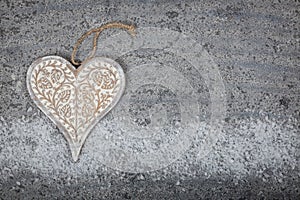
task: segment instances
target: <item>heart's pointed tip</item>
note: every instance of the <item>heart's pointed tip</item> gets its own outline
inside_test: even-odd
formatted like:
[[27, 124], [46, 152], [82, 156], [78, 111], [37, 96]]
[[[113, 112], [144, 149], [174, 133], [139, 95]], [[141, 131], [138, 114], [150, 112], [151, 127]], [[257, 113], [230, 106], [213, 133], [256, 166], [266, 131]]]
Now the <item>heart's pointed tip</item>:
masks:
[[72, 157], [74, 162], [77, 162], [79, 158], [80, 150], [81, 152], [81, 147], [74, 147], [72, 148], [71, 146], [71, 151]]
[[72, 155], [73, 161], [76, 162], [78, 161], [79, 157], [79, 156], [74, 155], [76, 156]]

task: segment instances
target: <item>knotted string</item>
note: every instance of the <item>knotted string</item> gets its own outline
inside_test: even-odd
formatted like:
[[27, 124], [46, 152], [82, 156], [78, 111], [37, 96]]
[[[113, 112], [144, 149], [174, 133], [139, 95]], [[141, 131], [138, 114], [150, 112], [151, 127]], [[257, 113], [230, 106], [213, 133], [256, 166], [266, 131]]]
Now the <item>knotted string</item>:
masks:
[[77, 41], [73, 48], [73, 51], [71, 57], [71, 61], [73, 65], [80, 65], [81, 63], [75, 61], [75, 59], [76, 53], [81, 43], [90, 35], [94, 33], [95, 33], [95, 35], [93, 39], [93, 48], [91, 52], [89, 57], [87, 59], [93, 58], [95, 54], [97, 49], [97, 43], [100, 33], [106, 29], [113, 28], [119, 28], [127, 30], [132, 36], [135, 36], [135, 26], [133, 25], [128, 25], [118, 22], [112, 22], [90, 30], [81, 36]]

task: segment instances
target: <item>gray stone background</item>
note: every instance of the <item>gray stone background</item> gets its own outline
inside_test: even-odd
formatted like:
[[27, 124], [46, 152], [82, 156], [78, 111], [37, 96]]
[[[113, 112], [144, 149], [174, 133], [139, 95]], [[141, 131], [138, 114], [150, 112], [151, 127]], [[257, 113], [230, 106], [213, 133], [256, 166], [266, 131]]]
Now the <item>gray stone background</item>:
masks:
[[[63, 1], [17, 1], [1, 0], [1, 10], [0, 125], [0, 199], [131, 199], [300, 199], [300, 177], [299, 160], [300, 152], [299, 123], [300, 112], [299, 23], [299, 1], [172, 1], [73, 1], [69, 0]], [[65, 139], [55, 126], [34, 104], [27, 91], [25, 82], [27, 69], [35, 59], [48, 55], [57, 55], [69, 59], [75, 42], [83, 33], [110, 21], [120, 21], [137, 25], [137, 38], [131, 38], [120, 30], [107, 30], [100, 38], [97, 55], [110, 57], [118, 61], [124, 69], [128, 82], [124, 97], [113, 111], [100, 121], [88, 138], [77, 163], [73, 162]], [[188, 136], [188, 145], [175, 148], [171, 145], [175, 135]], [[187, 41], [194, 41], [190, 48], [187, 42], [168, 42], [172, 37], [166, 36], [164, 41], [160, 36], [165, 33], [176, 34]], [[87, 40], [79, 51], [79, 59], [83, 59], [90, 49], [91, 40]], [[146, 138], [156, 138], [157, 142], [167, 144], [161, 150], [159, 156], [152, 146], [152, 141]], [[184, 55], [176, 52], [175, 43], [187, 49]], [[139, 157], [145, 149], [154, 151], [146, 158]], [[115, 149], [109, 154], [112, 144], [124, 150], [120, 153]], [[114, 160], [107, 160], [106, 156], [115, 155]], [[194, 59], [199, 59], [199, 66], [192, 63]], [[150, 159], [151, 167], [142, 164]], [[156, 48], [147, 48], [151, 42]], [[218, 119], [212, 125], [208, 121]], [[222, 113], [215, 117], [214, 112]], [[129, 151], [133, 157], [126, 156]]]

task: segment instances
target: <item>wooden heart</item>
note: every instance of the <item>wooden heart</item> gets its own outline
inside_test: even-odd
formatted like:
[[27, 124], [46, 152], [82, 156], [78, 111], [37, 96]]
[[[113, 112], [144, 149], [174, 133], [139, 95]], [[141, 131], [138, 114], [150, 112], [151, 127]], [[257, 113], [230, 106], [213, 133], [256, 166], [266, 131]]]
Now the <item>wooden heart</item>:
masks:
[[39, 108], [53, 121], [64, 135], [68, 142], [72, 153], [73, 160], [77, 161], [81, 149], [89, 133], [96, 123], [112, 109], [117, 103], [121, 97], [125, 87], [125, 78], [124, 73], [120, 65], [111, 59], [100, 57], [93, 58], [86, 61], [77, 69], [65, 59], [58, 56], [48, 56], [36, 60], [30, 67], [27, 74], [27, 85], [30, 95]]

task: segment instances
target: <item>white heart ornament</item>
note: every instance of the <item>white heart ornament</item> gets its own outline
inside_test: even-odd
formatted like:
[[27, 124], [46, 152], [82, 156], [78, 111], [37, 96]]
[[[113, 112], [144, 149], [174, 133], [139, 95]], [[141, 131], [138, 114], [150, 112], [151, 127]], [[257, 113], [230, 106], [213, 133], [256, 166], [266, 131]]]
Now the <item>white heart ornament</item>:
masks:
[[124, 73], [120, 65], [112, 59], [101, 57], [95, 57], [87, 60], [77, 69], [69, 62], [63, 58], [58, 56], [48, 56], [39, 59], [32, 63], [27, 74], [27, 87], [31, 97], [37, 105], [57, 126], [63, 134], [69, 144], [72, 155], [74, 161], [77, 161], [82, 147], [87, 137], [92, 129], [100, 119], [106, 115], [119, 101], [125, 89], [125, 78]]

